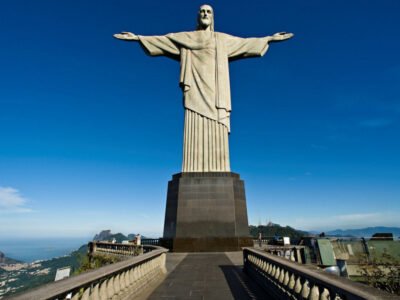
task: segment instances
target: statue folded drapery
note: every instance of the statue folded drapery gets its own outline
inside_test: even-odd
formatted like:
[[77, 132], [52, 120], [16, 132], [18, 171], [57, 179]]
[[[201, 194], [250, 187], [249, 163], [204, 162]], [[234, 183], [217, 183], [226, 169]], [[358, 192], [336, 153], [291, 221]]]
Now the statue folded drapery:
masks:
[[261, 56], [268, 50], [268, 38], [239, 38], [227, 34], [209, 31], [195, 31], [189, 32], [174, 33], [163, 36], [138, 36], [141, 44], [148, 54], [153, 56], [164, 55], [181, 61], [180, 83], [184, 96], [185, 120], [183, 156], [183, 163], [182, 172], [230, 171], [228, 137], [230, 130], [230, 122], [231, 102], [229, 78], [229, 59], [237, 59], [254, 56]]
[[184, 98], [185, 117], [182, 172], [230, 172], [228, 137], [230, 130], [231, 99], [229, 77], [229, 61], [248, 57], [263, 56], [267, 50], [269, 42], [286, 40], [294, 35], [286, 33], [278, 33], [274, 35], [260, 38], [241, 38], [223, 33], [214, 32], [213, 11], [209, 5], [202, 5], [199, 11], [197, 31], [174, 33], [161, 36], [141, 36], [126, 32], [114, 35], [118, 39], [139, 41], [147, 53], [152, 56], [164, 55], [179, 61], [181, 65], [180, 76], [180, 85], [182, 89]]

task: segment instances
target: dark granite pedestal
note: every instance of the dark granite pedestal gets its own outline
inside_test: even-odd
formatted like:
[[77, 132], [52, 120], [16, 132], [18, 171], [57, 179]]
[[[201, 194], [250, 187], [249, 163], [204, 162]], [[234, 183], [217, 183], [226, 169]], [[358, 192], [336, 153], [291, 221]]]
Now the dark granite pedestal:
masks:
[[207, 172], [203, 173], [180, 173], [173, 175], [173, 179], [168, 184], [168, 189], [163, 241], [168, 243], [174, 252], [213, 252], [236, 251], [241, 250], [241, 247], [253, 246], [253, 242], [249, 235], [247, 212], [244, 184], [239, 175], [231, 172]]

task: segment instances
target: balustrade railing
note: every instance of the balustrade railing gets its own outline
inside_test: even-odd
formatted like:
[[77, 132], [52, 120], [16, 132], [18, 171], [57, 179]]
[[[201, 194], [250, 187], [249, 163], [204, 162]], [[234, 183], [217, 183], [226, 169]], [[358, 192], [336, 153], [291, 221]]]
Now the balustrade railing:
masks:
[[267, 253], [288, 259], [288, 260], [302, 264], [306, 263], [306, 256], [305, 251], [306, 247], [304, 246], [293, 246], [295, 245], [278, 246], [269, 245], [266, 247], [262, 249]]
[[351, 281], [347, 279], [330, 274], [318, 269], [315, 266], [299, 264], [286, 259], [251, 248], [243, 248], [244, 270], [248, 275], [265, 289], [275, 299], [310, 299], [314, 300], [341, 299], [400, 299], [397, 296], [357, 283]]
[[143, 254], [143, 246], [139, 245], [136, 245], [132, 243], [128, 244], [121, 243], [101, 242], [89, 242], [88, 247], [88, 251], [90, 256], [98, 254], [104, 254], [122, 256], [135, 256]]
[[142, 255], [133, 257], [120, 262], [105, 266], [95, 270], [52, 283], [43, 286], [39, 288], [10, 298], [15, 300], [42, 299], [58, 299], [87, 300], [91, 299], [96, 300], [125, 298], [126, 296], [130, 299], [141, 292], [147, 286], [156, 280], [162, 275], [166, 273], [165, 261], [168, 250], [157, 246], [152, 246], [154, 250]]
[[141, 242], [143, 245], [149, 245], [160, 246], [160, 238], [158, 238], [152, 239], [148, 238], [146, 239], [142, 239]]
[[264, 238], [260, 240], [261, 239], [257, 239], [253, 238], [253, 241], [255, 245], [257, 245], [261, 242], [262, 245], [266, 245], [270, 243], [272, 239], [273, 238]]

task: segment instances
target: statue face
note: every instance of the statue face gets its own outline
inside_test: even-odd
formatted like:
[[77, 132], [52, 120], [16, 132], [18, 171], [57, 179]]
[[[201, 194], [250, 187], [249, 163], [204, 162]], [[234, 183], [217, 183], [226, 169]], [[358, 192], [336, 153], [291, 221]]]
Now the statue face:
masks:
[[210, 26], [212, 24], [213, 20], [213, 10], [211, 6], [207, 5], [202, 5], [199, 10], [198, 21], [199, 25], [201, 25], [201, 27], [206, 28]]

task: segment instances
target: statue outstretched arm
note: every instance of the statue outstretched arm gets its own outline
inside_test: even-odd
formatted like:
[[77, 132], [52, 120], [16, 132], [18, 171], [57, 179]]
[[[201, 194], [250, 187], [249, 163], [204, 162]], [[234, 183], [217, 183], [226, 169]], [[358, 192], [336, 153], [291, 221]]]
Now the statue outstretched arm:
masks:
[[112, 35], [117, 39], [118, 39], [126, 41], [139, 41], [139, 37], [136, 35], [130, 32], [120, 32], [122, 33]]
[[156, 56], [163, 55], [179, 61], [180, 50], [166, 35], [162, 36], [147, 36], [137, 35], [130, 32], [122, 32], [118, 34], [113, 34], [114, 38], [126, 41], [139, 41], [142, 47], [146, 52], [148, 54], [152, 56]]
[[294, 35], [291, 33], [279, 32], [271, 36], [267, 36], [258, 38], [241, 38], [228, 35], [224, 34], [220, 35], [223, 41], [223, 46], [225, 46], [227, 50], [228, 54], [228, 58], [231, 60], [235, 60], [250, 57], [256, 57], [263, 56], [269, 48], [269, 44], [273, 42], [278, 42], [290, 39]]
[[267, 36], [268, 42], [278, 42], [286, 40], [291, 38], [295, 35], [292, 33], [283, 32], [279, 32], [271, 36]]

